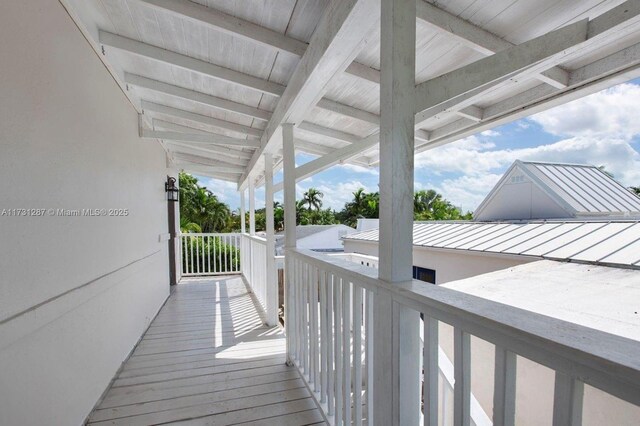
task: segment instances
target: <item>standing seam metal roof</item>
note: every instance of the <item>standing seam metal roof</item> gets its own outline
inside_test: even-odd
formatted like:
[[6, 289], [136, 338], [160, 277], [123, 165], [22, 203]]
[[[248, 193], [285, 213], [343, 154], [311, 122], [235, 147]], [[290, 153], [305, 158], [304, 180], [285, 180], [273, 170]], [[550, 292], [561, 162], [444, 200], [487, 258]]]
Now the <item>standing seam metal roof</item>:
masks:
[[[640, 221], [635, 220], [627, 221], [554, 221], [506, 222], [432, 222], [414, 223], [413, 232], [413, 242], [414, 246], [442, 249], [460, 250], [470, 252], [518, 255], [565, 261], [572, 261], [640, 268]], [[347, 235], [344, 240], [361, 241], [378, 241], [378, 229]]]

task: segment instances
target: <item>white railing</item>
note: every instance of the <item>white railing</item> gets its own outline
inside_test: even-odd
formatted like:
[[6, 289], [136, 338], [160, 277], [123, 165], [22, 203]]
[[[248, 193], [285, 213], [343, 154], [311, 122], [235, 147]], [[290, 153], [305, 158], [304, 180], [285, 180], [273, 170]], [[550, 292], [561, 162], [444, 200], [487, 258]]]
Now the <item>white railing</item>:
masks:
[[266, 311], [267, 295], [267, 285], [266, 258], [267, 254], [266, 249], [266, 239], [256, 236], [252, 236], [245, 234], [243, 235], [242, 252], [243, 266], [242, 271], [253, 292], [265, 311]]
[[[514, 424], [516, 398], [515, 387], [517, 354], [556, 371], [553, 411], [554, 426], [581, 424], [583, 388], [585, 383], [635, 405], [640, 404], [640, 342], [609, 334], [445, 288], [417, 281], [399, 285], [391, 285], [377, 279], [377, 271], [345, 260], [300, 249], [288, 250], [285, 261], [287, 271], [285, 313], [288, 358], [300, 371], [328, 419], [332, 424], [413, 424], [424, 415], [424, 425], [434, 426], [442, 423], [438, 416], [439, 385], [439, 322], [453, 326], [454, 358], [453, 425], [471, 425], [473, 407], [471, 389], [471, 335], [495, 344], [493, 412], [493, 424]], [[402, 310], [412, 312], [417, 322], [424, 318], [422, 353], [418, 344], [414, 357], [421, 363], [399, 361], [407, 358], [406, 347], [400, 352], [401, 332], [398, 319]], [[424, 373], [423, 387], [405, 384]], [[407, 402], [417, 411], [408, 413], [399, 407]], [[417, 420], [402, 422], [400, 418]]]
[[180, 234], [181, 260], [182, 276], [195, 276], [218, 275], [235, 274], [240, 273], [241, 262], [240, 255], [240, 239], [241, 234], [233, 233], [187, 233], [185, 234]]

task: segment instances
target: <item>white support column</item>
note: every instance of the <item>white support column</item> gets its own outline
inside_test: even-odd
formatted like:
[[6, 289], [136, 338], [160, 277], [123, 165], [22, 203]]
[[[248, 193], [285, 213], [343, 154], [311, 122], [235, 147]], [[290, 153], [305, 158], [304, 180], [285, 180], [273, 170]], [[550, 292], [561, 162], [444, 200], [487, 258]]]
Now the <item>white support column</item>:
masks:
[[245, 224], [246, 219], [245, 198], [245, 191], [244, 189], [240, 191], [240, 214], [241, 228], [241, 232], [242, 234], [246, 233], [246, 222]]
[[[416, 0], [387, 0], [381, 2], [381, 97], [380, 168], [380, 253], [379, 276], [382, 280], [398, 285], [412, 280], [412, 252], [414, 165], [414, 128], [415, 112], [411, 107], [414, 103], [415, 81]], [[419, 314], [392, 301], [389, 296], [381, 292], [376, 295], [376, 313], [374, 321], [375, 368], [374, 387], [374, 425], [393, 425], [418, 424], [420, 412], [420, 369]], [[385, 371], [387, 365], [391, 366], [391, 372]]]
[[282, 125], [283, 137], [283, 179], [284, 201], [285, 253], [285, 293], [284, 297], [285, 301], [285, 325], [287, 356], [287, 365], [293, 365], [293, 350], [292, 343], [295, 330], [292, 303], [289, 299], [290, 294], [289, 287], [295, 284], [293, 280], [294, 275], [291, 269], [292, 262], [288, 254], [288, 250], [296, 247], [296, 192], [295, 165], [294, 128], [292, 124], [286, 123]]
[[266, 274], [267, 272], [266, 283], [267, 287], [266, 304], [267, 324], [273, 326], [277, 324], [278, 318], [278, 281], [275, 266], [275, 248], [274, 209], [273, 205], [274, 201], [273, 180], [273, 158], [271, 153], [264, 154], [265, 170], [265, 209], [266, 231]]
[[251, 236], [255, 235], [255, 185], [253, 181], [254, 180], [250, 180], [248, 185], [249, 201], [249, 227], [250, 231], [249, 232]]
[[294, 129], [293, 124], [286, 123], [282, 125], [283, 133], [283, 183], [284, 197], [285, 231], [285, 248], [296, 248], [296, 197], [295, 160], [294, 135]]

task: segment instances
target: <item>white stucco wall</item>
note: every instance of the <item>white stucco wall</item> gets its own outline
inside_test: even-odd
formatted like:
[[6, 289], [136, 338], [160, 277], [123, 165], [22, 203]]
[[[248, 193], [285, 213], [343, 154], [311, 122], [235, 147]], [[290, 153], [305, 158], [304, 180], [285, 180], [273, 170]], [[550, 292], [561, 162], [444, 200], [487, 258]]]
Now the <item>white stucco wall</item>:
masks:
[[297, 247], [305, 249], [326, 250], [339, 250], [343, 249], [343, 243], [341, 237], [349, 233], [354, 233], [356, 230], [343, 225], [336, 226], [306, 237], [297, 240]]
[[165, 155], [158, 143], [137, 138], [137, 114], [79, 30], [57, 0], [3, 1], [0, 5], [0, 188], [0, 210], [18, 208], [129, 209], [128, 217], [0, 217], [0, 425], [80, 425], [169, 294], [167, 242], [158, 238], [167, 231], [167, 209], [163, 184], [167, 173]]
[[[458, 251], [449, 251], [437, 249], [431, 249], [420, 247], [413, 247], [413, 265], [436, 270], [436, 284], [441, 284], [451, 281], [467, 278], [481, 274], [495, 271], [537, 260], [531, 259], [497, 255], [483, 254], [476, 254]], [[378, 257], [378, 242], [372, 242], [345, 240], [345, 252], [352, 252], [370, 255]]]

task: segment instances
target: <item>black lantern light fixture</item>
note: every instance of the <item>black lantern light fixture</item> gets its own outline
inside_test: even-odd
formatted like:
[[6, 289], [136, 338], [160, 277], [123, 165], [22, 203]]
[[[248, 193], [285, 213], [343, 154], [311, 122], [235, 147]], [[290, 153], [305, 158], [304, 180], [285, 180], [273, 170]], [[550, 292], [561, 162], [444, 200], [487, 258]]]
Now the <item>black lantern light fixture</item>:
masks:
[[179, 190], [176, 186], [176, 179], [173, 177], [167, 176], [167, 181], [165, 184], [165, 190], [167, 194], [167, 200], [175, 202], [179, 200]]

